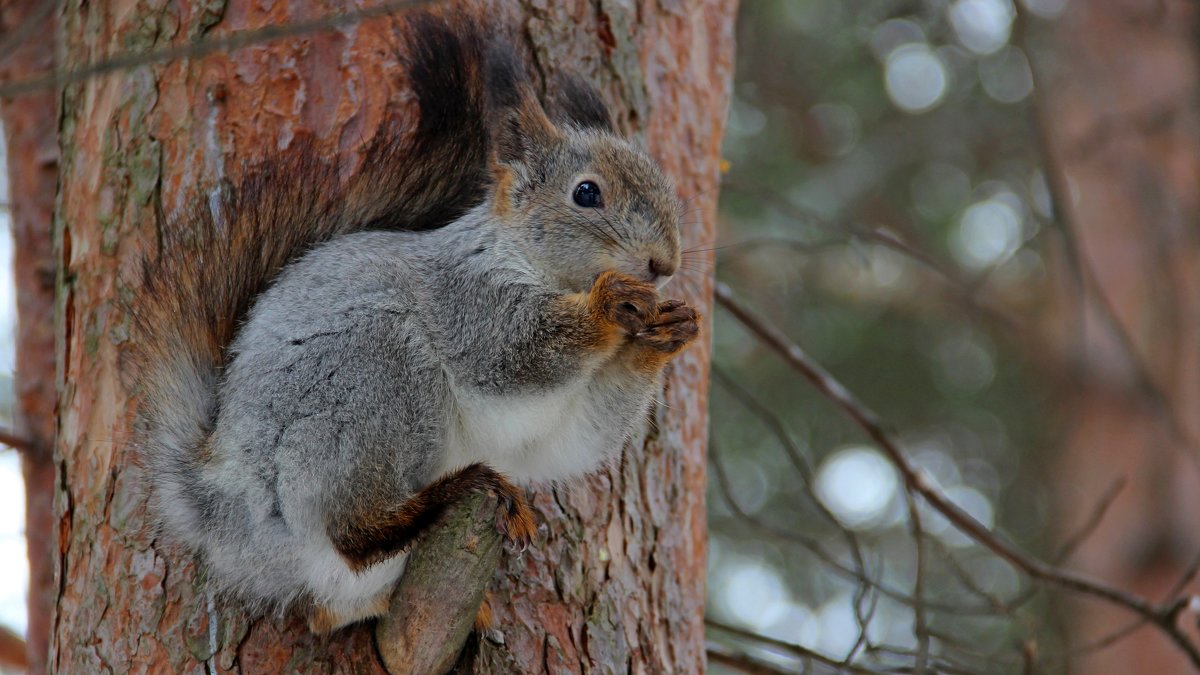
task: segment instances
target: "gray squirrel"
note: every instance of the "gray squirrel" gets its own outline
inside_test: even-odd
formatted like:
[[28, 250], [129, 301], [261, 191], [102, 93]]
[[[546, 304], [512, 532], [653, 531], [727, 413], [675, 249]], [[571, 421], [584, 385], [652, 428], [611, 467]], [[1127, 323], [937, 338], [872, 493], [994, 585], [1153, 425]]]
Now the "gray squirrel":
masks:
[[608, 112], [593, 88], [575, 76], [553, 82], [554, 97], [543, 107], [518, 53], [502, 39], [485, 38], [477, 22], [461, 15], [418, 13], [405, 17], [405, 72], [420, 109], [416, 128], [387, 127], [367, 149], [359, 173], [345, 181], [340, 168], [301, 151], [250, 172], [213, 207], [204, 206], [164, 233], [157, 255], [146, 259], [132, 342], [142, 402], [137, 415], [137, 453], [151, 484], [150, 506], [164, 534], [199, 557], [214, 591], [237, 596], [256, 610], [300, 608], [318, 633], [383, 614], [412, 542], [458, 499], [481, 489], [500, 495], [497, 529], [513, 543], [526, 544], [536, 531], [520, 485], [551, 483], [587, 474], [616, 455], [647, 414], [666, 362], [698, 336], [699, 317], [688, 304], [659, 297], [659, 289], [680, 268], [679, 203], [672, 184], [644, 152], [616, 134]]

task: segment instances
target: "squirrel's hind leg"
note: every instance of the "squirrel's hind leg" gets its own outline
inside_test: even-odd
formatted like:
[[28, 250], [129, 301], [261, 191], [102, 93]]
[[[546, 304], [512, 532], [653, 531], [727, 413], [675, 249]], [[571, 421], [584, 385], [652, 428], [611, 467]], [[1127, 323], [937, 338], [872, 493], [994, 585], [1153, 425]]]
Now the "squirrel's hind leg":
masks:
[[335, 548], [353, 572], [359, 572], [405, 550], [425, 531], [436, 524], [447, 508], [469, 495], [484, 491], [494, 494], [501, 500], [496, 515], [496, 528], [513, 545], [523, 548], [531, 541], [536, 530], [533, 515], [522, 491], [499, 473], [484, 464], [476, 463], [442, 476], [414, 494], [394, 504], [377, 505], [348, 514], [338, 514], [329, 520], [327, 532]]
[[[365, 574], [368, 569], [401, 554], [427, 529], [436, 525], [447, 508], [468, 495], [483, 491], [495, 494], [500, 502], [496, 515], [496, 529], [512, 544], [522, 547], [527, 546], [536, 530], [532, 512], [522, 492], [502, 475], [483, 464], [473, 464], [439, 478], [421, 490], [392, 506], [335, 515], [329, 521], [327, 532], [338, 553], [354, 574]], [[348, 607], [315, 602], [308, 614], [308, 628], [317, 634], [327, 633], [353, 623], [377, 617], [386, 613], [393, 588], [389, 584], [386, 589], [366, 602]], [[490, 611], [485, 604], [477, 618], [484, 624], [489, 623]]]

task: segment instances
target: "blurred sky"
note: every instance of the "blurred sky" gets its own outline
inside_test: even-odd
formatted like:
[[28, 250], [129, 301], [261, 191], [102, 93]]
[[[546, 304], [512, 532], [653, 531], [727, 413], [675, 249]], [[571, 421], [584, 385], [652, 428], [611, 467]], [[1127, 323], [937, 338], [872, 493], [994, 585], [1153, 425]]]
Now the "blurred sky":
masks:
[[[26, 600], [29, 572], [24, 534], [25, 514], [24, 488], [19, 466], [19, 458], [12, 449], [0, 449], [0, 624], [8, 627], [23, 635], [27, 623]], [[6, 205], [0, 212], [0, 268], [6, 272], [0, 275], [0, 372], [12, 373], [14, 368], [15, 293], [12, 266], [12, 243], [10, 214]], [[7, 153], [0, 133], [0, 202], [8, 204], [7, 167], [3, 164]], [[7, 425], [11, 419], [12, 392], [5, 392], [0, 398], [3, 402], [0, 417]]]

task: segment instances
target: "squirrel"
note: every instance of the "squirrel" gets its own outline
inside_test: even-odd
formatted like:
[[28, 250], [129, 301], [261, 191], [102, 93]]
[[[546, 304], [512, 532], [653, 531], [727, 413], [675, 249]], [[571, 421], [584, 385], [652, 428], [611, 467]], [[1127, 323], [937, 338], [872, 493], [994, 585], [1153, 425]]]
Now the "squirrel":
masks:
[[383, 614], [413, 541], [468, 492], [487, 490], [500, 496], [496, 527], [512, 544], [528, 545], [536, 529], [521, 487], [578, 478], [615, 457], [648, 413], [666, 363], [697, 337], [701, 319], [691, 306], [659, 295], [680, 266], [680, 205], [672, 183], [644, 151], [620, 136], [596, 89], [575, 75], [558, 80], [548, 105], [541, 104], [523, 59], [506, 39], [489, 37], [470, 18], [419, 13], [406, 17], [405, 71], [420, 114], [415, 129], [381, 131], [365, 152], [360, 172], [345, 180], [339, 167], [309, 156], [262, 166], [175, 227], [163, 227], [158, 252], [144, 261], [132, 343], [142, 400], [136, 416], [137, 452], [150, 486], [150, 510], [160, 530], [200, 559], [209, 584], [261, 611], [299, 607], [318, 634]]

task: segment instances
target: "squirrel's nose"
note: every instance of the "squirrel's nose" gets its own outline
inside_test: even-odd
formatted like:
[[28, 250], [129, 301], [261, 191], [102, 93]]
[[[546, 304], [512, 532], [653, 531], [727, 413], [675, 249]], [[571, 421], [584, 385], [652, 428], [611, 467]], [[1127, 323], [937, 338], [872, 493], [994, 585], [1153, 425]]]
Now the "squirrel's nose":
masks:
[[675, 271], [672, 264], [663, 261], [655, 258], [650, 258], [648, 262], [648, 268], [651, 276], [651, 280], [657, 280], [662, 277], [668, 277], [673, 275]]

